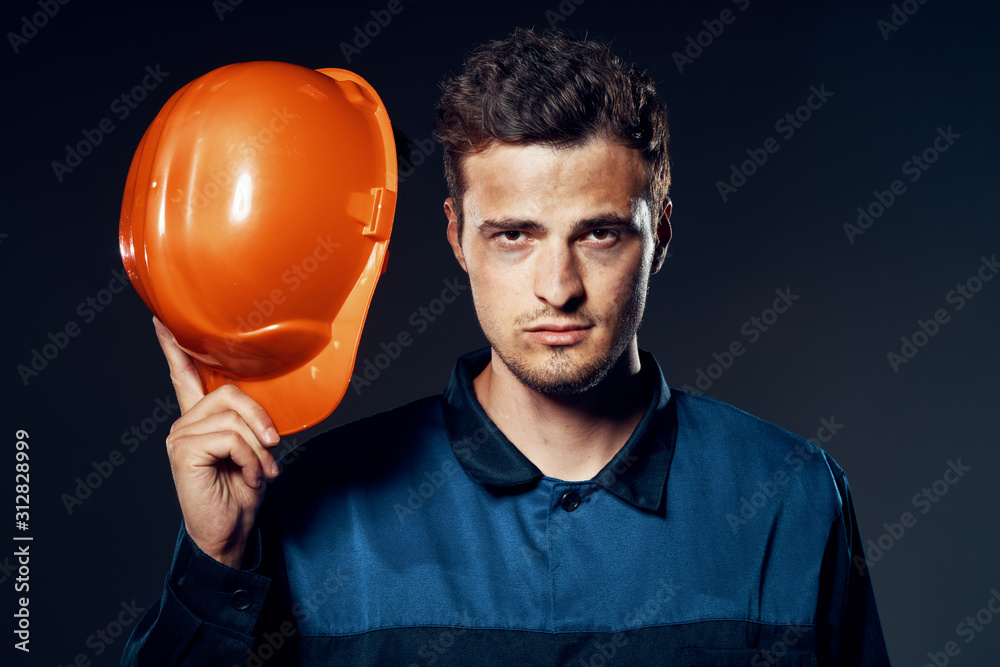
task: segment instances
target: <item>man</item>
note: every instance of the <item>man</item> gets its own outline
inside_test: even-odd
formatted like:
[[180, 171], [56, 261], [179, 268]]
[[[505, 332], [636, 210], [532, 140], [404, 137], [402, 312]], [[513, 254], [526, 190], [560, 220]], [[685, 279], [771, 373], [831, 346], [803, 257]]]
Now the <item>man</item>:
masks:
[[[278, 442], [266, 411], [232, 386], [204, 395], [192, 364], [160, 324], [157, 328], [183, 413], [166, 440], [184, 520], [162, 598], [139, 622], [122, 659], [125, 664], [454, 664], [885, 665], [888, 661], [845, 476], [833, 460], [810, 443], [721, 403], [668, 388], [655, 360], [636, 343], [648, 282], [662, 263], [671, 234], [666, 113], [647, 74], [622, 65], [604, 46], [559, 35], [520, 31], [471, 55], [462, 74], [445, 84], [438, 123], [450, 196], [445, 202], [448, 241], [469, 279], [477, 315], [491, 347], [460, 358], [444, 395], [429, 397], [319, 435], [279, 479], [269, 447]], [[759, 489], [767, 489], [752, 518], [737, 524], [728, 519]]]

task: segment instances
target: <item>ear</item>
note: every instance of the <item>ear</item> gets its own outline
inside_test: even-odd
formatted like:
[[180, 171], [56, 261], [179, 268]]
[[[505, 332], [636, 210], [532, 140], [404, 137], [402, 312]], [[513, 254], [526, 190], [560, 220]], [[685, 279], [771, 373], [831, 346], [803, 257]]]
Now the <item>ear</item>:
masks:
[[660, 270], [667, 254], [667, 248], [672, 235], [672, 230], [670, 224], [670, 218], [672, 211], [672, 201], [667, 196], [656, 232], [657, 236], [657, 244], [655, 248], [651, 270], [651, 274]]
[[458, 223], [458, 216], [454, 200], [449, 197], [444, 201], [444, 212], [448, 220], [447, 231], [447, 238], [449, 243], [458, 262], [463, 270], [468, 273], [463, 250], [461, 246], [461, 240], [459, 236]]

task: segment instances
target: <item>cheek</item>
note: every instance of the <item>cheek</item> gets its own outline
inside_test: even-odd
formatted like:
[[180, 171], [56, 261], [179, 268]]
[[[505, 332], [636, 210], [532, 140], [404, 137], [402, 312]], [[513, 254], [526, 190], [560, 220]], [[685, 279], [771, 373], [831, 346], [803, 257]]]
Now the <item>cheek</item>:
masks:
[[504, 281], [498, 278], [496, 274], [480, 266], [470, 267], [469, 276], [470, 289], [476, 314], [480, 320], [496, 321], [502, 312], [505, 299], [507, 295], [504, 290]]
[[519, 294], [524, 290], [525, 274], [523, 267], [513, 266], [509, 262], [499, 261], [496, 257], [481, 249], [476, 249], [466, 254], [466, 259], [470, 284], [473, 290], [478, 292], [484, 301], [491, 300], [494, 311]]
[[596, 298], [622, 306], [624, 301], [630, 299], [638, 284], [642, 283], [642, 276], [648, 274], [650, 262], [645, 259], [645, 255], [637, 250], [632, 256], [619, 258], [615, 262], [596, 267], [587, 277], [586, 284], [588, 294], [592, 298]]

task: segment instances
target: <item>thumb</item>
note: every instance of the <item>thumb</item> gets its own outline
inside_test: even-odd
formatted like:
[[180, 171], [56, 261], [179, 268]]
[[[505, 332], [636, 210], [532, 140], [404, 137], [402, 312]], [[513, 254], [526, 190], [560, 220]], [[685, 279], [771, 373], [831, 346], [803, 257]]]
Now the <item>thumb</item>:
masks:
[[171, 378], [182, 414], [195, 405], [205, 394], [201, 379], [193, 360], [178, 344], [172, 333], [154, 316], [153, 321], [161, 347], [168, 364]]

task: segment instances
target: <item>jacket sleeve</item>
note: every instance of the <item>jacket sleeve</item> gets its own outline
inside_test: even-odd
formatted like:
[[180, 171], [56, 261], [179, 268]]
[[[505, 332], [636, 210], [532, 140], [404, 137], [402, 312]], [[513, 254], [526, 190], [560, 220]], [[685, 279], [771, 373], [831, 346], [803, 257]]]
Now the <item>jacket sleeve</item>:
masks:
[[890, 663], [874, 596], [871, 578], [856, 517], [850, 490], [844, 473], [834, 463], [835, 477], [842, 504], [842, 514], [832, 527], [823, 566], [822, 585], [818, 618], [822, 621], [817, 629], [821, 652], [830, 659], [829, 664], [839, 667], [887, 667]]
[[202, 552], [188, 535], [182, 523], [161, 597], [142, 616], [125, 647], [121, 661], [121, 666], [200, 665], [232, 666], [245, 664], [254, 644], [254, 630], [272, 582], [269, 578], [257, 572], [261, 558], [261, 540], [259, 527], [254, 527], [244, 564], [248, 569], [236, 569], [225, 566]]

